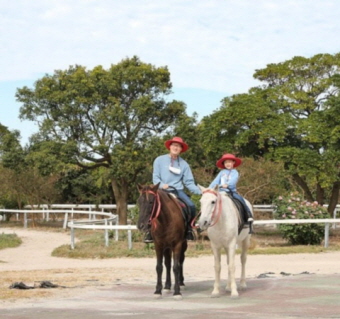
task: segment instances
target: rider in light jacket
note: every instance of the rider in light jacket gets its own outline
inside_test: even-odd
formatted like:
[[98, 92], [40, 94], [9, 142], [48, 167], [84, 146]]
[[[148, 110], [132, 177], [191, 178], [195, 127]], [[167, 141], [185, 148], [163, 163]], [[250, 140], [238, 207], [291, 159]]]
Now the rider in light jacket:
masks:
[[216, 166], [222, 169], [211, 183], [209, 188], [213, 188], [217, 185], [219, 185], [219, 190], [231, 193], [232, 196], [240, 201], [243, 205], [246, 211], [248, 217], [248, 221], [250, 224], [250, 233], [252, 233], [252, 227], [253, 217], [251, 212], [244, 199], [241, 195], [237, 193], [237, 184], [239, 177], [239, 173], [235, 168], [240, 165], [241, 165], [242, 161], [240, 158], [236, 157], [232, 154], [225, 154], [217, 161]]

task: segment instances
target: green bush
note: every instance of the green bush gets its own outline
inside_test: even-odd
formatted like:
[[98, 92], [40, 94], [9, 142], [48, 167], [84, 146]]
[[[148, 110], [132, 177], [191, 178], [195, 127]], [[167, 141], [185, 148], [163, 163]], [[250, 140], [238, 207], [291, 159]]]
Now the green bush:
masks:
[[[311, 203], [302, 199], [302, 197], [299, 193], [295, 192], [287, 196], [279, 196], [273, 203], [276, 207], [274, 215], [276, 219], [320, 219], [329, 218], [330, 216], [326, 208], [323, 207], [316, 202]], [[288, 240], [289, 243], [293, 245], [320, 245], [324, 237], [324, 224], [314, 224], [308, 223], [306, 224], [279, 224], [278, 228], [281, 233], [283, 238]]]

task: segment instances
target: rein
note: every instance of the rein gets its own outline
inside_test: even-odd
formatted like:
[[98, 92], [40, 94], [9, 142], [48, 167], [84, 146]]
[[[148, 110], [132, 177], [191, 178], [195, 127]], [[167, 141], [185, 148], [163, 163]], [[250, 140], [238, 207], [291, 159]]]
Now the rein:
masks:
[[216, 192], [209, 189], [203, 192], [203, 194], [208, 193], [210, 193], [216, 196], [217, 198], [217, 203], [214, 208], [211, 219], [212, 223], [212, 224], [208, 226], [211, 227], [215, 225], [219, 220], [222, 212], [222, 199], [221, 195], [217, 192]]
[[149, 224], [155, 223], [155, 221], [158, 217], [160, 213], [161, 207], [160, 197], [158, 193], [159, 192], [154, 192], [150, 190], [147, 190], [143, 192], [147, 194], [151, 194], [155, 196], [155, 199], [153, 203], [153, 206], [149, 221]]

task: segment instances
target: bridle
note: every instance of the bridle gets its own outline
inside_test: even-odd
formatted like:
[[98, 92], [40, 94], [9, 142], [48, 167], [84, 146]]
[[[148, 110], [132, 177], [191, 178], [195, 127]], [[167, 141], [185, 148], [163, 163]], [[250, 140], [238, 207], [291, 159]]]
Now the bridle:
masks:
[[151, 190], [144, 190], [146, 191], [142, 191], [142, 193], [154, 195], [155, 199], [153, 203], [152, 211], [150, 215], [149, 222], [148, 222], [150, 225], [155, 222], [158, 217], [160, 213], [161, 207], [160, 197], [158, 192], [157, 191], [155, 192]]
[[206, 189], [208, 190], [203, 191], [203, 194], [208, 193], [210, 193], [216, 196], [217, 198], [217, 202], [212, 213], [211, 220], [211, 224], [207, 227], [211, 227], [213, 226], [219, 221], [222, 211], [222, 199], [221, 194], [210, 189]]

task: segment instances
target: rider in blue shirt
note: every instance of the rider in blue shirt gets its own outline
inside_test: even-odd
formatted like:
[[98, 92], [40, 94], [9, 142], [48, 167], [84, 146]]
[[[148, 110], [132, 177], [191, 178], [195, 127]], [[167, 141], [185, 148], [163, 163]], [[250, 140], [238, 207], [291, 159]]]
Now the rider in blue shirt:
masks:
[[239, 173], [235, 168], [240, 165], [241, 165], [242, 161], [240, 158], [236, 157], [232, 154], [225, 154], [217, 161], [216, 166], [222, 169], [215, 178], [210, 185], [209, 188], [213, 188], [217, 185], [219, 185], [219, 190], [231, 193], [232, 196], [240, 201], [243, 205], [247, 213], [248, 219], [247, 221], [250, 223], [250, 232], [252, 232], [252, 227], [253, 217], [251, 212], [244, 199], [241, 195], [237, 193], [237, 187], [236, 187], [239, 177]]
[[[159, 188], [174, 193], [187, 205], [190, 210], [190, 215], [187, 236], [187, 240], [194, 240], [194, 236], [191, 225], [191, 221], [196, 217], [196, 207], [188, 195], [184, 191], [184, 186], [192, 193], [197, 194], [201, 194], [201, 191], [195, 183], [193, 175], [189, 165], [184, 159], [180, 157], [180, 153], [184, 153], [190, 147], [179, 137], [173, 137], [173, 138], [165, 142], [165, 146], [169, 150], [169, 154], [159, 156], [154, 160], [153, 167], [153, 184], [157, 184], [160, 183]], [[151, 233], [147, 232], [144, 242], [152, 242]]]

